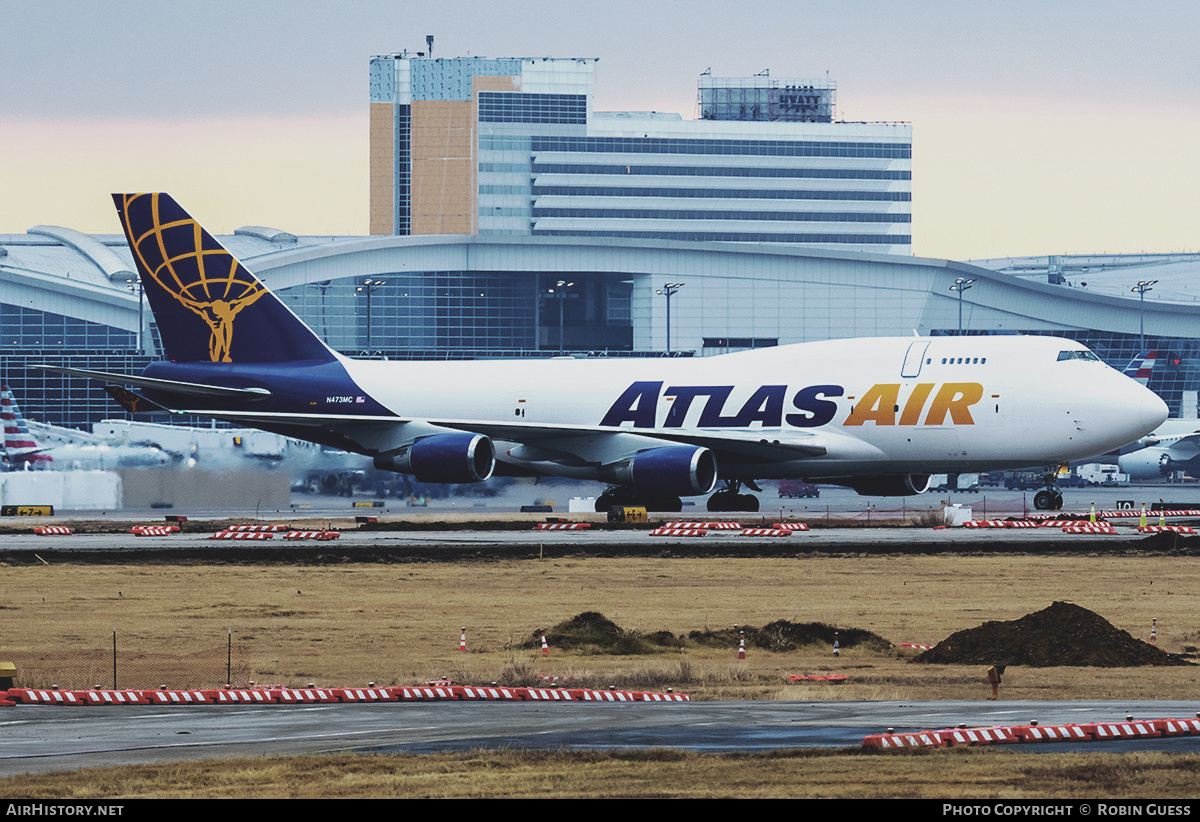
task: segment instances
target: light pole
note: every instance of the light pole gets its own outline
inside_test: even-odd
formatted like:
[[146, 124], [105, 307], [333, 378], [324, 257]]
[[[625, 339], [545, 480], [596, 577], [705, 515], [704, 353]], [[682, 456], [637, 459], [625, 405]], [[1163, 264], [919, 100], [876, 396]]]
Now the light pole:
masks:
[[367, 327], [366, 328], [366, 348], [369, 352], [372, 344], [371, 323], [372, 318], [371, 309], [371, 295], [374, 290], [380, 286], [384, 285], [388, 281], [382, 280], [365, 279], [362, 285], [356, 288], [356, 292], [364, 293], [367, 299], [366, 310]]
[[975, 280], [962, 278], [960, 277], [955, 280], [954, 284], [950, 286], [950, 290], [958, 292], [958, 335], [962, 335], [963, 330], [962, 315], [962, 295], [964, 291], [969, 289]]
[[559, 355], [563, 356], [565, 352], [564, 337], [564, 302], [567, 296], [566, 288], [573, 287], [574, 283], [561, 280], [556, 282], [556, 288], [549, 289], [549, 293], [553, 295], [557, 299], [559, 308]]
[[126, 281], [128, 289], [132, 292], [137, 292], [139, 304], [137, 343], [137, 348], [139, 355], [144, 354], [144, 342], [143, 338], [144, 322], [144, 292], [139, 279], [131, 278]]
[[671, 335], [671, 308], [670, 297], [686, 284], [684, 283], [667, 283], [655, 293], [666, 297], [666, 348], [667, 354], [671, 353], [672, 344]]
[[1144, 329], [1144, 295], [1146, 291], [1152, 290], [1151, 286], [1158, 282], [1153, 280], [1151, 281], [1140, 281], [1130, 290], [1139, 294], [1140, 308], [1140, 349], [1145, 350]]

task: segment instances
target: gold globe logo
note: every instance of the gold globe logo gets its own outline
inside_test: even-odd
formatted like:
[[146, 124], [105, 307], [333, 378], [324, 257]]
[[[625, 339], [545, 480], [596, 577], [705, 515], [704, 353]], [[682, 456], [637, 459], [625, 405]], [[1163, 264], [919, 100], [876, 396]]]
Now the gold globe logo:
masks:
[[[141, 272], [149, 276], [174, 299], [204, 320], [210, 330], [209, 355], [212, 362], [231, 362], [234, 319], [239, 313], [266, 293], [266, 289], [231, 255], [209, 238], [210, 248], [206, 248], [204, 229], [189, 217], [163, 223], [158, 194], [136, 194], [123, 196], [122, 218]], [[139, 236], [134, 235], [129, 215], [129, 206], [141, 197], [150, 197], [151, 228]], [[191, 236], [185, 253], [169, 256], [177, 246], [180, 232]], [[174, 242], [166, 241], [169, 232]]]

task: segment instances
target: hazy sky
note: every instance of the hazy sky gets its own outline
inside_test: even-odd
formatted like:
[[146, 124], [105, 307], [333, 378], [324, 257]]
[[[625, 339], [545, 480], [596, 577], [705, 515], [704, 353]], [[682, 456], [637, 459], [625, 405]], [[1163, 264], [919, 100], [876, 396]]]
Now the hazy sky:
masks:
[[368, 59], [372, 55], [425, 49], [425, 34], [435, 34], [434, 55], [597, 57], [595, 107], [600, 110], [653, 109], [695, 115], [697, 77], [710, 66], [714, 76], [831, 77], [837, 83], [840, 118], [913, 123], [913, 248], [916, 255], [959, 259], [1028, 254], [1197, 250], [1200, 239], [1200, 3], [1184, 1], [924, 0], [678, 2], [615, 0], [604, 2], [357, 2], [193, 0], [189, 3], [0, 0], [5, 32], [0, 54], [0, 233], [17, 233], [46, 222], [98, 233], [119, 233], [110, 191], [169, 190], [209, 229], [223, 234], [245, 224], [269, 225], [298, 233], [367, 233]]

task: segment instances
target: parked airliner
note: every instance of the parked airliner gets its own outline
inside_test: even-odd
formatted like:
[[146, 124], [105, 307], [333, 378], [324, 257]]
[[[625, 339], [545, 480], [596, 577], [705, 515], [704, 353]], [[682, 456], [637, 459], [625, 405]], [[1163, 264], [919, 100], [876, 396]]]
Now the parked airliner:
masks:
[[166, 193], [114, 194], [114, 200], [168, 357], [137, 376], [54, 368], [134, 388], [146, 400], [180, 414], [202, 414], [372, 456], [376, 466], [434, 482], [475, 482], [495, 474], [567, 477], [610, 484], [596, 508], [643, 503], [656, 510], [679, 510], [681, 497], [711, 494], [709, 510], [757, 510], [757, 498], [737, 492], [763, 479], [796, 478], [847, 485], [866, 495], [908, 495], [926, 490], [932, 473], [970, 472], [1055, 464], [1117, 448], [1151, 431], [1168, 416], [1162, 400], [1073, 341], [1029, 336], [846, 339], [789, 345], [704, 358], [433, 362], [362, 361], [346, 358], [324, 343]]

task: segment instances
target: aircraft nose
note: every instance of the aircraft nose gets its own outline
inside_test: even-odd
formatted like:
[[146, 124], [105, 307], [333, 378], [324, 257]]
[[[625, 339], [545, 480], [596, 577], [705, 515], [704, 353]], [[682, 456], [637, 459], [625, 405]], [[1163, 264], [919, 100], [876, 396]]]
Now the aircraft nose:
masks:
[[1139, 410], [1140, 416], [1139, 422], [1141, 427], [1146, 429], [1147, 433], [1157, 428], [1168, 418], [1169, 410], [1165, 402], [1155, 392], [1143, 387]]

